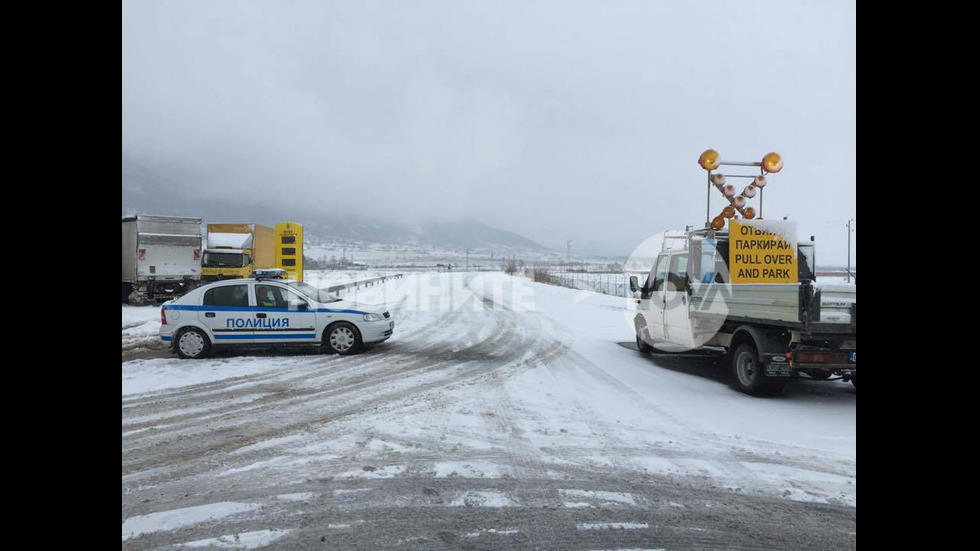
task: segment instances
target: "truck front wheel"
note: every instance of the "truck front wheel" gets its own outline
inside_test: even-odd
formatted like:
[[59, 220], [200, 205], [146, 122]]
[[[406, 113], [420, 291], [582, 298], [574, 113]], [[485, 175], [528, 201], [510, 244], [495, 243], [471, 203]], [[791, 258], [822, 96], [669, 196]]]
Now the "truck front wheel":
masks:
[[756, 347], [752, 342], [745, 342], [738, 346], [732, 356], [732, 363], [734, 383], [739, 390], [751, 395], [758, 396], [777, 393], [785, 387], [788, 378], [768, 377], [765, 372], [765, 365], [760, 361]]
[[647, 343], [642, 337], [639, 331], [636, 336], [636, 340], [637, 348], [641, 354], [648, 354], [653, 350], [652, 346]]

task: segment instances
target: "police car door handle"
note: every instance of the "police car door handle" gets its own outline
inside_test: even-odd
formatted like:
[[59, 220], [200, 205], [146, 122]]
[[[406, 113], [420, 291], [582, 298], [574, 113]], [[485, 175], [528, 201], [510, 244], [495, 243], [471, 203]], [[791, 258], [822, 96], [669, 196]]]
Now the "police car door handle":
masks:
[[205, 315], [205, 317], [209, 318], [213, 318], [215, 317], [215, 313], [213, 312], [206, 312]]
[[256, 317], [259, 318], [266, 318], [267, 316], [267, 314], [265, 313], [256, 313]]

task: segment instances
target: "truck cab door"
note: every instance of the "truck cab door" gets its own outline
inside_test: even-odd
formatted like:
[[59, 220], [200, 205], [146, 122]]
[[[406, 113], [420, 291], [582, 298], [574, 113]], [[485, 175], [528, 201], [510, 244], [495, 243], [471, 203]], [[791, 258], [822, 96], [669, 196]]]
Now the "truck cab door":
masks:
[[216, 344], [245, 344], [253, 342], [254, 313], [250, 304], [249, 283], [240, 283], [217, 286], [207, 290], [203, 296], [201, 309], [199, 313], [199, 321], [211, 330], [214, 335]]
[[254, 284], [255, 290], [257, 323], [254, 329], [255, 343], [304, 343], [315, 342], [317, 337], [315, 308], [304, 298], [284, 285], [268, 282], [258, 282]]
[[674, 344], [692, 346], [694, 341], [689, 311], [690, 307], [690, 298], [687, 291], [688, 285], [688, 253], [671, 253], [667, 278], [664, 287], [664, 324], [667, 341]]
[[665, 334], [663, 322], [664, 308], [664, 300], [663, 289], [667, 271], [668, 255], [660, 255], [650, 273], [643, 287], [638, 311], [646, 323], [650, 340], [661, 342], [665, 340]]

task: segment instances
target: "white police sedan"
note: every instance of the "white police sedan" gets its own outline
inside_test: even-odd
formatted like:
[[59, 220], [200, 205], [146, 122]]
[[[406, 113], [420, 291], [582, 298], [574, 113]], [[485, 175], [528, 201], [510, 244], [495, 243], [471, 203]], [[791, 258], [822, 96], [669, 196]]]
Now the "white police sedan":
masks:
[[385, 341], [393, 334], [394, 322], [385, 307], [368, 307], [343, 300], [304, 282], [280, 279], [256, 277], [221, 281], [205, 285], [162, 305], [160, 337], [182, 358], [202, 358], [216, 347], [263, 347], [287, 345], [318, 345], [339, 354], [354, 354], [367, 345]]

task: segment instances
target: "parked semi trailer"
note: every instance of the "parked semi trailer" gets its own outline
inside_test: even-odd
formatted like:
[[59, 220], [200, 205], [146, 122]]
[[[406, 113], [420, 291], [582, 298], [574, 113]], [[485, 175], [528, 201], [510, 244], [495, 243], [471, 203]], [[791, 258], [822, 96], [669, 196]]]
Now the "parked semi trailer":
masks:
[[[794, 221], [758, 219], [746, 200], [761, 194], [766, 174], [780, 171], [782, 163], [777, 154], [769, 154], [760, 162], [721, 162], [711, 149], [701, 156], [702, 166], [708, 170], [708, 189], [717, 188], [728, 202], [722, 213], [700, 228], [668, 236], [643, 286], [632, 275], [630, 283], [637, 305], [634, 321], [638, 349], [643, 353], [677, 349], [722, 348], [728, 353], [734, 384], [741, 391], [755, 395], [779, 392], [790, 377], [802, 375], [822, 381], [837, 376], [856, 385], [856, 284], [819, 281], [814, 273], [814, 243], [797, 241]], [[758, 176], [738, 195], [722, 174], [711, 172], [724, 164], [762, 167]]]
[[149, 301], [166, 300], [178, 297], [200, 284], [201, 278], [202, 222], [201, 218], [149, 215], [142, 214], [122, 219], [122, 299], [133, 304], [144, 304]]

